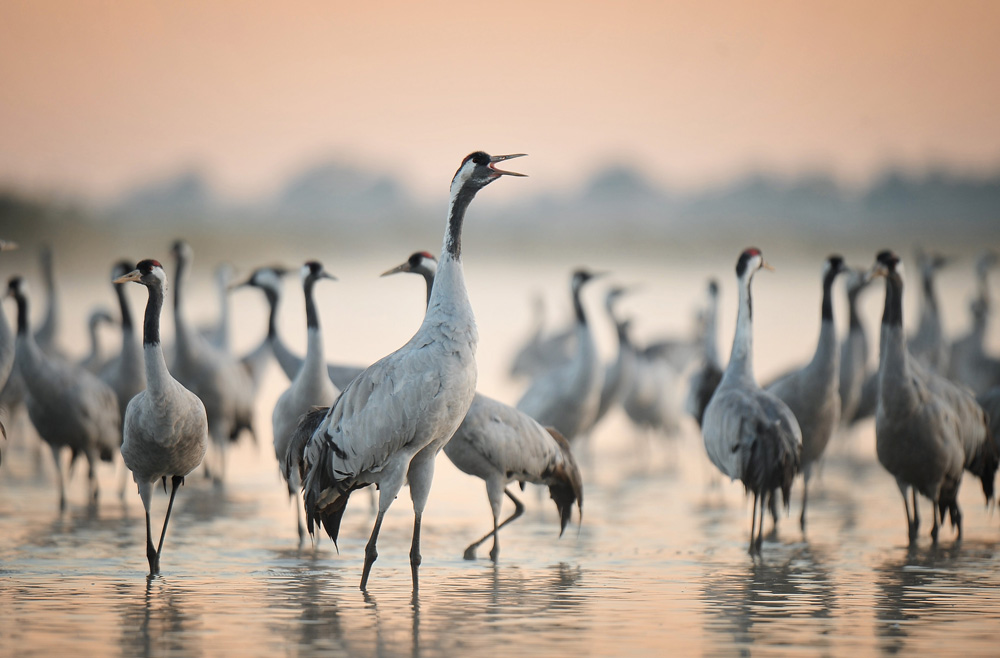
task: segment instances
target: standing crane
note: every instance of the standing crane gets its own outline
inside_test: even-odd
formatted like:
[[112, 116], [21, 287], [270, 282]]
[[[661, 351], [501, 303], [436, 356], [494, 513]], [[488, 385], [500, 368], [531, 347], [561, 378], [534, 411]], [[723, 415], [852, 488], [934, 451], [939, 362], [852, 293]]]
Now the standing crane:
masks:
[[[181, 385], [168, 371], [161, 347], [159, 329], [167, 277], [160, 263], [154, 260], [143, 260], [137, 264], [136, 269], [115, 279], [116, 284], [135, 282], [146, 286], [149, 293], [143, 325], [143, 357], [148, 386], [130, 401], [125, 412], [124, 435], [121, 452], [126, 465], [132, 473], [144, 506], [146, 527], [146, 551], [151, 577], [159, 573], [163, 542], [177, 490], [184, 480], [204, 459], [208, 441], [208, 421], [204, 404], [196, 395]], [[171, 478], [171, 492], [157, 547], [153, 547], [150, 517], [152, 490], [157, 480], [162, 480], [165, 490], [167, 477]]]
[[[710, 459], [721, 472], [734, 480], [740, 479], [747, 492], [754, 495], [749, 553], [759, 555], [762, 543], [765, 510], [778, 489], [782, 491], [784, 503], [788, 507], [790, 488], [801, 461], [802, 435], [795, 417], [787, 405], [776, 396], [760, 388], [754, 374], [752, 348], [752, 309], [751, 286], [754, 273], [761, 268], [771, 269], [758, 248], [747, 248], [741, 255], [735, 268], [739, 287], [739, 303], [735, 335], [729, 362], [719, 385], [705, 411], [702, 428], [706, 450]], [[759, 509], [759, 527], [756, 521]]]
[[480, 151], [465, 157], [452, 180], [448, 215], [438, 273], [424, 320], [415, 335], [404, 346], [376, 362], [354, 379], [324, 416], [304, 448], [301, 465], [307, 524], [310, 534], [319, 522], [335, 542], [350, 492], [375, 483], [380, 491], [377, 517], [366, 550], [360, 588], [366, 590], [371, 568], [377, 557], [376, 543], [387, 510], [407, 480], [414, 509], [414, 524], [410, 554], [411, 574], [414, 591], [418, 589], [421, 520], [433, 477], [435, 457], [461, 423], [474, 398], [477, 373], [475, 355], [478, 335], [462, 269], [462, 231], [466, 210], [478, 191], [505, 175], [520, 175], [498, 169], [498, 163], [518, 156], [492, 156]]
[[121, 417], [115, 393], [94, 375], [80, 367], [57, 357], [49, 357], [41, 350], [29, 328], [29, 305], [27, 285], [23, 278], [16, 276], [9, 279], [8, 292], [17, 301], [18, 317], [16, 347], [16, 367], [27, 389], [26, 405], [29, 417], [41, 437], [50, 447], [56, 469], [61, 511], [66, 508], [66, 494], [60, 456], [64, 447], [71, 449], [71, 465], [81, 455], [87, 459], [91, 504], [97, 504], [98, 490], [95, 468], [97, 460], [111, 462], [121, 442]]
[[[272, 414], [273, 437], [275, 453], [290, 496], [295, 498], [301, 485], [297, 459], [295, 455], [289, 461], [289, 444], [300, 418], [315, 407], [330, 407], [339, 392], [329, 379], [324, 357], [323, 337], [313, 293], [314, 285], [321, 279], [335, 280], [318, 261], [309, 261], [303, 265], [301, 275], [305, 301], [307, 332], [307, 351], [303, 365], [298, 371], [289, 388], [284, 391], [278, 399]], [[301, 509], [296, 502], [297, 527], [300, 545], [304, 539], [305, 531], [301, 521]]]
[[822, 270], [822, 295], [820, 332], [814, 355], [808, 364], [785, 375], [766, 387], [767, 391], [781, 399], [793, 413], [799, 425], [802, 441], [800, 466], [803, 476], [803, 493], [800, 527], [805, 532], [808, 488], [813, 466], [822, 455], [838, 423], [841, 409], [839, 390], [839, 351], [833, 314], [832, 287], [837, 276], [846, 270], [843, 259], [838, 254], [827, 257]]

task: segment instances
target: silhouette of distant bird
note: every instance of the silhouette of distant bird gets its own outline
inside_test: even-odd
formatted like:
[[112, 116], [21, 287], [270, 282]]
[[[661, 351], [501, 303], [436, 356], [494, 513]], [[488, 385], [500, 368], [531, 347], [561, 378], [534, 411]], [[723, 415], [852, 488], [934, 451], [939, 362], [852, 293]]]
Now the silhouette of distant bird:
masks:
[[571, 290], [576, 320], [576, 351], [572, 360], [544, 373], [535, 379], [516, 405], [517, 409], [527, 414], [544, 426], [551, 426], [571, 442], [590, 429], [595, 419], [600, 401], [602, 368], [598, 358], [595, 342], [582, 302], [581, 293], [584, 285], [599, 275], [584, 269], [577, 269], [571, 277]]
[[[115, 283], [136, 282], [146, 286], [149, 292], [143, 327], [143, 355], [148, 387], [130, 401], [125, 413], [124, 436], [121, 452], [126, 465], [132, 472], [145, 510], [146, 532], [146, 552], [151, 576], [158, 574], [163, 543], [177, 489], [205, 457], [208, 439], [208, 422], [205, 407], [200, 399], [170, 375], [161, 349], [159, 329], [167, 275], [156, 260], [143, 260], [137, 264], [136, 269], [115, 279]], [[150, 510], [153, 484], [162, 479], [165, 490], [167, 477], [171, 477], [171, 492], [158, 544], [154, 550], [150, 524]]]
[[[754, 495], [749, 553], [760, 553], [765, 510], [776, 490], [780, 489], [787, 508], [791, 485], [800, 463], [802, 447], [801, 431], [795, 418], [788, 406], [774, 395], [760, 388], [754, 376], [752, 352], [752, 314], [751, 285], [754, 272], [763, 267], [768, 268], [759, 249], [749, 247], [741, 255], [735, 268], [739, 287], [739, 303], [736, 330], [730, 359], [721, 381], [705, 411], [702, 429], [706, 450], [710, 459], [723, 474], [741, 481], [748, 492]], [[759, 508], [759, 527], [756, 522]]]
[[176, 262], [177, 274], [174, 279], [174, 315], [176, 350], [173, 374], [183, 386], [198, 396], [205, 405], [214, 452], [210, 463], [213, 477], [218, 484], [225, 480], [227, 447], [229, 442], [237, 440], [242, 430], [247, 428], [253, 435], [252, 422], [254, 395], [253, 383], [247, 371], [233, 357], [214, 348], [187, 321], [182, 295], [187, 271], [193, 258], [193, 251], [188, 243], [178, 239], [171, 248]]
[[[309, 261], [303, 265], [301, 277], [304, 291], [307, 329], [307, 352], [303, 364], [289, 386], [278, 399], [272, 414], [273, 437], [275, 453], [288, 487], [289, 496], [296, 497], [301, 484], [298, 469], [297, 455], [289, 455], [290, 441], [301, 417], [315, 407], [329, 407], [339, 393], [329, 378], [325, 363], [322, 330], [313, 294], [314, 285], [321, 279], [335, 280], [318, 261]], [[304, 538], [305, 531], [301, 521], [301, 508], [296, 504], [297, 526], [300, 544]]]
[[[407, 479], [414, 506], [414, 526], [410, 557], [413, 586], [417, 591], [421, 521], [433, 475], [435, 457], [461, 423], [473, 400], [476, 380], [475, 351], [478, 337], [462, 271], [461, 242], [464, 213], [478, 191], [507, 173], [496, 168], [496, 163], [516, 156], [494, 156], [478, 151], [465, 158], [452, 180], [449, 212], [440, 263], [429, 306], [420, 329], [403, 347], [376, 362], [353, 380], [325, 415], [304, 448], [301, 465], [308, 528], [311, 534], [317, 521], [336, 542], [342, 516], [351, 491], [375, 483], [380, 491], [378, 514], [365, 553], [361, 590], [366, 590], [371, 567], [377, 556], [376, 544], [385, 513]], [[309, 426], [310, 415], [299, 426]]]
[[98, 373], [101, 369], [106, 361], [105, 357], [101, 354], [100, 342], [98, 333], [100, 325], [105, 324], [114, 324], [114, 320], [106, 308], [99, 307], [92, 310], [88, 317], [88, 336], [90, 344], [90, 348], [87, 355], [77, 363], [83, 368], [94, 374]]
[[[866, 289], [871, 280], [866, 269], [849, 269], [846, 274], [846, 289], [848, 301], [849, 321], [848, 333], [841, 344], [840, 363], [839, 391], [841, 402], [840, 423], [845, 426], [853, 423], [862, 401], [864, 385], [870, 375], [877, 380], [877, 372], [868, 373], [869, 349], [867, 333], [862, 322], [858, 308], [858, 299], [862, 291]], [[871, 410], [869, 416], [874, 414], [875, 403], [874, 387], [872, 391]]]
[[121, 441], [121, 418], [115, 393], [89, 371], [62, 359], [50, 357], [42, 352], [29, 329], [29, 312], [27, 286], [22, 277], [16, 276], [9, 280], [8, 293], [17, 301], [18, 323], [16, 346], [16, 366], [24, 381], [28, 394], [26, 402], [29, 417], [41, 437], [50, 447], [56, 468], [61, 510], [66, 508], [66, 494], [60, 458], [61, 448], [68, 447], [71, 451], [71, 465], [81, 455], [87, 459], [91, 503], [97, 503], [98, 489], [95, 468], [98, 459], [110, 462]]
[[685, 406], [686, 410], [697, 422], [701, 427], [705, 410], [722, 378], [723, 372], [717, 346], [718, 282], [714, 279], [710, 279], [707, 286], [707, 302], [703, 313], [702, 326], [701, 364], [692, 374], [689, 380], [689, 391]]
[[822, 455], [838, 423], [841, 407], [839, 392], [839, 349], [833, 315], [832, 286], [837, 276], [845, 270], [844, 260], [838, 255], [831, 255], [824, 263], [822, 274], [822, 295], [820, 332], [814, 355], [808, 364], [785, 375], [766, 387], [767, 391], [781, 399], [793, 413], [799, 425], [802, 441], [800, 468], [803, 475], [803, 498], [800, 526], [805, 531], [808, 487], [813, 465]]
[[909, 339], [907, 344], [911, 355], [932, 371], [941, 374], [946, 374], [949, 346], [945, 339], [936, 291], [934, 284], [936, 273], [950, 261], [940, 254], [926, 253], [920, 248], [916, 252], [917, 265], [920, 271], [922, 285], [921, 292], [920, 318], [917, 330]]

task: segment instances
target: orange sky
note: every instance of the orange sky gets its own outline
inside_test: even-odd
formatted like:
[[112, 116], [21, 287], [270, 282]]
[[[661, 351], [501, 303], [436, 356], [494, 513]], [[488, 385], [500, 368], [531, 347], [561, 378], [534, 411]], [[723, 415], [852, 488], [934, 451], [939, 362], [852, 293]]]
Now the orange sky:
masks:
[[533, 178], [496, 194], [528, 194], [573, 185], [602, 165], [631, 158], [663, 183], [690, 187], [726, 178], [754, 165], [780, 172], [827, 168], [850, 180], [861, 180], [888, 162], [918, 167], [934, 159], [977, 171], [1000, 166], [1000, 2], [949, 1], [561, 2], [510, 0], [405, 3], [316, 1], [4, 0], [0, 30], [0, 181], [44, 189], [65, 188], [94, 195], [114, 194], [125, 186], [191, 166], [201, 166], [224, 193], [240, 196], [268, 195], [290, 172], [335, 153], [394, 170], [420, 194], [445, 195], [448, 179], [465, 153], [475, 149], [532, 154], [518, 165]]

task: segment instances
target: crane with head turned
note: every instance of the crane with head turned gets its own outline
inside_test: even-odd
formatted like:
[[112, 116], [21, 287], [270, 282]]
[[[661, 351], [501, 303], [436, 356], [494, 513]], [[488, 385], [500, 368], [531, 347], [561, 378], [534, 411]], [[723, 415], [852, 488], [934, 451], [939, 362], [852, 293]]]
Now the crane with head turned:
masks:
[[519, 175], [499, 169], [498, 163], [518, 156], [492, 156], [480, 151], [465, 157], [451, 182], [449, 209], [439, 267], [424, 320], [414, 336], [404, 346], [376, 362], [355, 378], [323, 417], [304, 447], [301, 464], [307, 524], [311, 533], [319, 522], [335, 542], [350, 492], [375, 483], [380, 491], [377, 517], [366, 549], [360, 589], [366, 590], [371, 568], [377, 556], [376, 544], [386, 511], [407, 480], [414, 509], [414, 526], [410, 553], [411, 575], [415, 592], [418, 588], [421, 520], [433, 477], [435, 457], [461, 423], [474, 398], [477, 372], [475, 358], [478, 335], [465, 283], [462, 261], [462, 232], [466, 211], [478, 191], [505, 175]]

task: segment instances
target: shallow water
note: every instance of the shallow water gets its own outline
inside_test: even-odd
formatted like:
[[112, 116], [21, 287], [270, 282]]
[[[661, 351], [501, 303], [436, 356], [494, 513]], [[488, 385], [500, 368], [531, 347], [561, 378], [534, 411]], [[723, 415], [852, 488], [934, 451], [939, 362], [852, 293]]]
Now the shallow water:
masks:
[[[487, 542], [475, 562], [462, 560], [463, 548], [491, 525], [484, 487], [440, 458], [424, 522], [419, 594], [412, 592], [408, 556], [412, 514], [405, 489], [386, 517], [367, 594], [358, 590], [364, 547], [374, 519], [367, 491], [356, 492], [344, 521], [338, 553], [328, 539], [297, 549], [293, 510], [280, 482], [270, 443], [270, 407], [287, 383], [274, 366], [258, 403], [259, 446], [245, 441], [231, 450], [228, 482], [218, 489], [196, 471], [179, 493], [162, 555], [162, 576], [147, 581], [142, 506], [132, 484], [118, 500], [120, 473], [105, 465], [100, 470], [102, 496], [96, 509], [85, 505], [85, 472], [78, 467], [69, 489], [69, 510], [59, 514], [50, 458], [15, 422], [0, 471], [0, 653], [45, 656], [72, 652], [105, 655], [521, 655], [803, 654], [952, 653], [995, 655], [1000, 632], [1000, 522], [986, 509], [977, 483], [967, 478], [962, 493], [966, 540], [956, 545], [947, 527], [937, 548], [930, 546], [927, 504], [918, 546], [907, 549], [904, 516], [895, 484], [875, 461], [873, 425], [836, 438], [810, 493], [809, 528], [805, 537], [798, 527], [800, 485], [793, 490], [793, 504], [758, 560], [747, 555], [749, 504], [738, 484], [717, 481], [692, 423], [671, 441], [637, 434], [617, 411], [601, 426], [581, 456], [585, 483], [584, 522], [571, 525], [560, 539], [554, 505], [535, 488], [523, 492], [527, 514], [501, 532], [500, 564], [489, 563]], [[403, 260], [406, 252], [380, 259], [326, 265], [342, 279], [319, 292], [330, 358], [372, 360], [404, 341], [419, 321], [424, 288], [417, 280], [388, 282], [368, 276]], [[527, 298], [537, 287], [556, 300], [566, 285], [561, 262], [502, 277], [500, 261], [466, 267], [480, 327], [480, 390], [513, 403], [522, 388], [503, 374], [515, 346], [528, 329]], [[780, 272], [757, 277], [757, 367], [762, 379], [808, 357], [818, 328], [818, 268], [794, 262], [783, 269], [778, 255], [769, 256]], [[729, 258], [691, 268], [625, 261], [606, 264], [627, 280], [671, 281], [631, 302], [643, 335], [686, 329], [706, 273], [716, 271], [724, 284], [720, 346], [727, 353], [734, 313]], [[263, 306], [252, 294], [234, 298], [237, 352], [252, 346], [264, 330]], [[290, 279], [281, 329], [293, 344], [302, 345], [301, 296]], [[83, 286], [67, 295], [66, 322], [79, 322], [102, 288]], [[945, 303], [961, 320], [967, 281], [956, 275]], [[192, 302], [205, 318], [211, 316], [210, 287], [203, 283]], [[161, 490], [153, 504], [154, 525], [160, 522], [167, 501]], [[62, 332], [68, 350], [82, 352], [83, 337]], [[881, 290], [870, 292], [871, 311], [880, 304]], [[610, 330], [601, 329], [606, 354]]]

